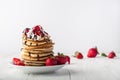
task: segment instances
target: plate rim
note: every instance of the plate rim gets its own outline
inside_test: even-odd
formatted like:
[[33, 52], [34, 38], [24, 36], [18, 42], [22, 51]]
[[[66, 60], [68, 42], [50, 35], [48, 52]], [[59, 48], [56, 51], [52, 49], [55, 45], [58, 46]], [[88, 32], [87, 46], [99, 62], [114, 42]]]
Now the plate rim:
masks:
[[18, 67], [29, 68], [42, 68], [55, 67], [66, 66], [67, 64], [56, 65], [50, 66], [21, 66], [13, 64], [13, 62], [10, 62], [10, 65], [14, 67]]

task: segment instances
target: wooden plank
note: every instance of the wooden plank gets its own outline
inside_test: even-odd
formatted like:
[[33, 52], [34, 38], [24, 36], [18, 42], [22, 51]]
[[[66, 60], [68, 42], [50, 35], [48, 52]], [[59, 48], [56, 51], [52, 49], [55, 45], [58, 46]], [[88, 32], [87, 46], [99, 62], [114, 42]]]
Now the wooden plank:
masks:
[[76, 59], [72, 59], [73, 64], [69, 65], [68, 69], [69, 69], [71, 76], [71, 80], [120, 80], [120, 75], [119, 77], [120, 71], [120, 58], [110, 59], [101, 57], [97, 57], [97, 58], [90, 59], [86, 58], [81, 60]]

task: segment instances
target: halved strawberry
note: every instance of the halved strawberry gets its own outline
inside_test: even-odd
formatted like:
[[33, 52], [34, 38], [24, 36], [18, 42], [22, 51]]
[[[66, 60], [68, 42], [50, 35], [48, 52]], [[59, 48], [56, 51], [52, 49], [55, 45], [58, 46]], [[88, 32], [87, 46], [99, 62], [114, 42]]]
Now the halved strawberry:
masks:
[[24, 61], [22, 61], [18, 58], [13, 58], [13, 64], [15, 65], [24, 66], [26, 65], [22, 62]]
[[35, 25], [37, 26], [33, 27], [33, 31], [40, 31], [41, 26], [39, 25]]
[[76, 57], [78, 59], [83, 59], [83, 56], [81, 52], [77, 51], [76, 50], [74, 57]]
[[26, 30], [25, 28], [23, 32], [26, 36], [28, 32], [29, 32], [30, 28], [26, 28]]

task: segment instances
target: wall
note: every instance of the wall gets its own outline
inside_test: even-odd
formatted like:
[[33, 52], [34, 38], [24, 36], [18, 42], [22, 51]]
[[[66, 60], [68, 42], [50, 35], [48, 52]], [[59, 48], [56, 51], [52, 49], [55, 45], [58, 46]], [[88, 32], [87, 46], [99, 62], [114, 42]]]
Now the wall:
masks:
[[55, 43], [55, 46], [54, 51], [56, 52], [60, 51], [61, 52], [68, 53], [72, 53], [77, 50], [81, 51], [82, 53], [86, 54], [89, 48], [92, 47], [97, 46], [100, 52], [108, 52], [112, 50], [113, 50], [118, 53], [120, 52], [120, 5], [120, 1], [118, 0], [0, 0], [0, 36], [1, 34], [0, 43], [0, 54], [7, 54], [11, 55], [20, 53], [21, 43], [21, 34], [24, 28], [29, 27], [33, 27], [33, 26], [38, 24], [42, 25], [47, 32], [51, 35], [51, 37]]

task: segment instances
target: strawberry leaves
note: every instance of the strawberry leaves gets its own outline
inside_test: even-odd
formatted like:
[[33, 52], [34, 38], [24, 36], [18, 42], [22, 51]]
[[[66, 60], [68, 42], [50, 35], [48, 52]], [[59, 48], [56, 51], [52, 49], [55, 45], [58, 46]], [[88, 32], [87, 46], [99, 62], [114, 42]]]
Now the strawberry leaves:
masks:
[[101, 56], [106, 57], [108, 56], [104, 53], [101, 53]]
[[101, 53], [101, 56], [110, 58], [111, 59], [115, 57], [116, 57], [116, 55], [114, 51], [112, 51], [107, 54], [109, 55], [104, 54], [106, 53]]

